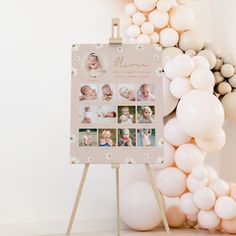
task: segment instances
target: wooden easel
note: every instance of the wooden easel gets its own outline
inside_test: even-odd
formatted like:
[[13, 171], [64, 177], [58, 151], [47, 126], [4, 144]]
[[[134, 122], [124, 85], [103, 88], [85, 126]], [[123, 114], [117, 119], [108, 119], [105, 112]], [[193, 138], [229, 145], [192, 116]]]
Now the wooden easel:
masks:
[[[167, 235], [170, 235], [170, 230], [168, 222], [166, 217], [165, 210], [165, 205], [161, 194], [157, 187], [156, 182], [151, 169], [150, 164], [145, 164], [146, 169], [150, 182], [152, 186], [155, 197], [160, 210], [162, 219]], [[78, 190], [76, 196], [71, 215], [69, 223], [66, 234], [66, 236], [71, 236], [71, 232], [74, 220], [78, 207], [80, 199], [85, 182], [90, 164], [86, 163], [84, 166], [83, 172]], [[116, 211], [117, 220], [116, 224], [117, 230], [117, 236], [120, 236], [120, 202], [119, 195], [120, 197], [119, 189], [120, 191], [119, 182], [119, 176], [120, 164], [117, 164], [113, 163], [111, 167], [115, 169], [116, 171], [116, 205], [117, 213]], [[110, 45], [111, 44], [122, 44], [122, 38], [120, 37], [119, 30], [120, 29], [119, 24], [119, 18], [113, 18], [112, 21], [112, 36], [109, 40]]]

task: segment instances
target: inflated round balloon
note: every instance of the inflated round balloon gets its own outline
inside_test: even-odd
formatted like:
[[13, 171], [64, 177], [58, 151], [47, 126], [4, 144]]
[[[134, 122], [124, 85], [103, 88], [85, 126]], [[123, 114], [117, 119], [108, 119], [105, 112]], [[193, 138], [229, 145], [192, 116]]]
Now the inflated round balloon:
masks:
[[206, 229], [213, 229], [217, 228], [220, 222], [220, 218], [215, 214], [214, 210], [210, 210], [206, 211], [204, 210], [200, 210], [200, 211], [198, 215], [198, 223], [201, 228]]
[[222, 106], [220, 102], [214, 95], [207, 91], [203, 90], [193, 90], [183, 96], [179, 103], [177, 107], [177, 118], [181, 128], [190, 136], [195, 137], [207, 138], [212, 136], [216, 130], [221, 128], [224, 122], [224, 111]]
[[164, 110], [163, 111], [163, 115], [166, 116], [170, 114], [175, 108], [178, 102], [178, 99], [176, 98], [171, 94], [169, 89], [170, 85], [170, 80], [169, 80], [165, 77], [164, 76], [162, 81], [163, 83], [163, 106]]
[[174, 97], [178, 98], [182, 98], [186, 93], [190, 92], [193, 88], [191, 85], [190, 80], [187, 78], [177, 78], [179, 77], [175, 78], [171, 81], [170, 88], [171, 93]]
[[160, 0], [158, 1], [156, 6], [159, 11], [165, 12], [169, 11], [172, 5], [171, 6], [171, 1], [169, 0]]
[[135, 5], [132, 3], [128, 3], [125, 7], [124, 9], [126, 14], [130, 16], [131, 16], [135, 14], [137, 10]]
[[162, 170], [158, 173], [157, 178], [157, 184], [159, 188], [159, 189], [165, 196], [170, 197], [178, 197], [184, 193], [186, 189], [186, 180], [187, 176], [180, 170], [177, 168], [173, 167], [169, 167], [167, 168]]
[[236, 218], [236, 204], [235, 200], [230, 197], [226, 196], [221, 196], [223, 197], [219, 197], [216, 201], [214, 209], [217, 216], [221, 218], [221, 219], [228, 220], [232, 220], [235, 216]]
[[220, 197], [224, 196], [229, 195], [230, 191], [230, 189], [229, 184], [225, 181], [221, 179], [218, 179], [211, 181], [208, 186], [211, 190], [215, 193], [216, 197]]
[[185, 52], [185, 54], [190, 56], [193, 57], [197, 55], [195, 54], [197, 54], [195, 50], [191, 49], [189, 49]]
[[129, 27], [132, 23], [132, 21], [131, 17], [126, 14], [123, 14], [120, 18], [120, 26], [125, 29]]
[[208, 173], [207, 178], [209, 182], [209, 183], [214, 180], [218, 179], [218, 175], [216, 171], [212, 166], [205, 164], [204, 166], [207, 170]]
[[176, 118], [172, 118], [174, 119], [169, 120], [164, 127], [164, 136], [166, 141], [171, 144], [175, 146], [179, 146], [190, 141], [191, 139], [191, 137], [189, 136], [180, 128]]
[[150, 36], [149, 36], [146, 34], [141, 34], [137, 37], [137, 41], [135, 41], [139, 44], [150, 44], [151, 43], [151, 39]]
[[160, 29], [165, 27], [166, 26], [167, 26], [169, 19], [169, 17], [168, 13], [159, 11], [157, 10], [155, 10], [151, 12], [148, 16], [149, 21], [156, 27], [154, 28]]
[[186, 217], [186, 219], [192, 222], [196, 222], [198, 219], [198, 214], [194, 214], [190, 215], [192, 214], [187, 214]]
[[171, 9], [170, 14], [170, 26], [177, 30], [178, 31], [184, 31], [192, 28], [194, 21], [194, 14], [192, 10], [189, 7], [180, 5], [181, 6], [176, 6]]
[[131, 38], [135, 38], [139, 36], [140, 32], [140, 27], [136, 25], [130, 25], [127, 30], [127, 35]]
[[212, 51], [216, 56], [217, 58], [221, 58], [222, 54], [222, 52], [221, 48], [216, 45], [217, 44], [210, 43], [206, 43], [204, 47], [204, 49]]
[[223, 63], [222, 59], [217, 58], [216, 60], [216, 64], [214, 68], [214, 70], [219, 71], [221, 68], [223, 64]]
[[220, 72], [216, 71], [215, 73], [214, 71], [215, 83], [217, 84], [223, 81], [224, 81], [225, 78], [222, 76]]
[[177, 31], [171, 28], [165, 28], [160, 31], [160, 44], [164, 47], [172, 47], [176, 45], [177, 45], [179, 39], [179, 35], [178, 35]]
[[200, 56], [202, 56], [206, 58], [208, 60], [210, 67], [210, 69], [213, 69], [216, 65], [216, 57], [214, 53], [212, 51], [208, 50], [204, 50], [200, 51], [197, 55]]
[[164, 71], [167, 78], [172, 80], [173, 79], [176, 77], [177, 77], [176, 74], [177, 73], [173, 70], [174, 66], [174, 58], [170, 60], [164, 65]]
[[226, 64], [230, 64], [234, 66], [236, 66], [236, 55], [232, 54], [230, 54], [223, 57], [224, 64], [225, 63]]
[[229, 183], [230, 187], [230, 197], [234, 199], [236, 202], [236, 184], [234, 183]]
[[166, 212], [166, 216], [168, 221], [169, 226], [172, 227], [176, 228], [179, 227], [183, 226], [185, 222], [185, 215], [182, 210], [181, 210], [179, 206], [174, 206], [176, 205], [172, 206], [168, 208], [167, 208]]
[[141, 27], [141, 32], [148, 35], [152, 34], [154, 31], [154, 25], [153, 24], [149, 22], [146, 22], [142, 24]]
[[232, 76], [231, 79], [230, 77], [228, 81], [233, 88], [236, 88], [236, 75]]
[[175, 161], [174, 159], [175, 149], [173, 146], [166, 142], [164, 144], [164, 162], [161, 164], [153, 164], [152, 167], [154, 170], [160, 170], [174, 165]]
[[229, 93], [225, 95], [221, 101], [224, 108], [225, 113], [226, 117], [227, 118], [232, 120], [236, 120], [236, 92], [231, 92], [233, 93]]
[[214, 136], [209, 138], [195, 138], [195, 141], [198, 146], [203, 150], [209, 153], [216, 152], [220, 151], [223, 147], [225, 143], [225, 133], [223, 129], [221, 128], [215, 132]]
[[180, 48], [174, 47], [168, 47], [170, 48], [165, 48], [162, 52], [162, 65], [165, 66], [165, 65], [168, 61], [172, 59], [179, 54], [183, 54], [182, 50], [178, 49]]
[[201, 151], [196, 145], [192, 144], [184, 144], [177, 148], [177, 149], [175, 153], [175, 162], [178, 168], [179, 168], [186, 173], [191, 173], [194, 166], [195, 166], [203, 164], [204, 158], [204, 157]]
[[134, 0], [134, 2], [137, 8], [142, 11], [147, 12], [153, 10], [155, 8], [157, 1], [158, 0]]
[[134, 24], [139, 25], [139, 26], [143, 24], [145, 22], [145, 18], [144, 14], [140, 12], [136, 12], [133, 16], [132, 19]]
[[[144, 231], [153, 229], [161, 223], [161, 217], [160, 212], [156, 203], [156, 199], [152, 188], [150, 184], [145, 182], [137, 182], [129, 185], [122, 191], [120, 204], [121, 216], [122, 220], [132, 229]], [[142, 212], [142, 214], [139, 213]]]
[[199, 67], [208, 69], [209, 71], [210, 66], [208, 61], [205, 57], [199, 56], [195, 56], [191, 58], [193, 59], [195, 65], [195, 69]]
[[192, 73], [190, 77], [190, 80], [191, 84], [195, 89], [206, 90], [212, 87], [215, 83], [215, 79], [213, 74], [209, 69], [202, 67], [197, 67]]
[[193, 193], [187, 192], [188, 193], [184, 193], [180, 198], [180, 208], [185, 214], [190, 215], [194, 215], [198, 213], [199, 211], [199, 209], [195, 203], [194, 204], [193, 197]]
[[208, 182], [208, 180], [209, 179], [205, 178], [201, 180], [198, 180], [194, 178], [192, 174], [190, 174], [187, 178], [187, 187], [190, 192], [195, 192], [198, 188], [202, 187], [207, 186]]
[[195, 227], [197, 225], [197, 221], [193, 221], [187, 220], [186, 222], [187, 226], [189, 226], [191, 228]]
[[222, 220], [221, 225], [222, 229], [226, 232], [230, 234], [236, 234], [236, 217], [231, 220]]
[[194, 166], [192, 170], [192, 173], [191, 174], [193, 178], [200, 181], [203, 180], [208, 177], [208, 172], [205, 166], [201, 165], [196, 165], [198, 166]]
[[207, 187], [199, 187], [193, 194], [193, 200], [197, 207], [203, 210], [209, 210], [214, 206], [216, 199], [214, 192], [209, 188]]
[[224, 64], [221, 68], [221, 72], [222, 76], [226, 77], [224, 78], [229, 78], [233, 76], [235, 71], [233, 66], [230, 64]]
[[186, 51], [192, 49], [197, 52], [198, 52], [203, 49], [204, 45], [204, 41], [200, 34], [197, 31], [193, 30], [188, 30], [186, 31], [181, 33], [179, 43], [179, 47], [184, 51]]
[[157, 32], [153, 32], [150, 36], [152, 43], [156, 44], [157, 43], [159, 42], [159, 34]]

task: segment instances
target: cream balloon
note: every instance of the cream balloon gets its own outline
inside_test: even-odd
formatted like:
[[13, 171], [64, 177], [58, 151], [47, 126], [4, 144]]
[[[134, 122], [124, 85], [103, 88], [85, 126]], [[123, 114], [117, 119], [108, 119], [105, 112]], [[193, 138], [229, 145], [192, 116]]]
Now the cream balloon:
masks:
[[138, 25], [138, 26], [142, 25], [145, 21], [145, 17], [144, 14], [140, 12], [136, 12], [133, 16], [132, 19], [134, 24]]
[[208, 60], [210, 67], [210, 69], [213, 69], [216, 65], [216, 57], [214, 53], [212, 51], [208, 50], [204, 50], [200, 51], [197, 55], [200, 56], [202, 56], [206, 58]]
[[171, 94], [169, 89], [170, 85], [170, 81], [165, 77], [163, 77], [162, 82], [163, 82], [162, 87], [163, 85], [163, 106], [164, 110], [163, 111], [163, 115], [166, 116], [170, 114], [175, 108], [178, 102], [178, 99], [176, 98]]
[[186, 189], [186, 180], [187, 176], [180, 170], [177, 168], [173, 167], [169, 167], [167, 168], [162, 170], [158, 173], [157, 180], [157, 184], [160, 190], [165, 196], [170, 197], [178, 197], [184, 193]]
[[213, 191], [207, 187], [199, 187], [193, 194], [193, 200], [197, 207], [203, 210], [209, 210], [214, 206], [216, 199], [215, 195]]
[[222, 59], [217, 58], [216, 60], [216, 64], [214, 68], [215, 71], [219, 71], [221, 68], [223, 64], [223, 63]]
[[156, 6], [159, 11], [166, 12], [170, 10], [171, 6], [171, 1], [169, 0], [160, 0], [158, 1]]
[[178, 35], [177, 31], [171, 28], [165, 28], [160, 31], [160, 44], [164, 47], [172, 47], [176, 45], [177, 45], [179, 39], [179, 35]]
[[191, 139], [191, 137], [189, 136], [184, 132], [180, 128], [176, 118], [172, 118], [174, 119], [169, 120], [164, 127], [164, 136], [166, 141], [171, 144], [175, 146], [179, 146], [190, 141]]
[[176, 77], [178, 78], [174, 78], [171, 82], [170, 86], [170, 90], [172, 95], [177, 98], [181, 98], [186, 94], [192, 90], [193, 90], [193, 87], [192, 87], [189, 79], [187, 78], [182, 78]]
[[222, 56], [222, 51], [220, 47], [215, 44], [211, 43], [206, 43], [204, 47], [204, 49], [212, 51], [216, 56], [217, 58], [221, 58]]
[[219, 197], [216, 201], [214, 209], [217, 216], [221, 218], [221, 219], [228, 220], [232, 220], [235, 216], [236, 218], [236, 204], [235, 200], [230, 197], [226, 196], [221, 196], [223, 197]]
[[147, 12], [153, 10], [155, 8], [157, 1], [158, 0], [134, 0], [134, 2], [137, 8], [142, 11]]
[[231, 120], [236, 120], [236, 92], [233, 92], [226, 94], [221, 101], [224, 108], [225, 113], [226, 117], [227, 118]]
[[178, 228], [179, 227], [183, 226], [185, 222], [185, 215], [182, 211], [179, 206], [172, 206], [168, 208], [167, 208], [166, 212], [166, 216], [170, 227]]
[[130, 16], [134, 15], [135, 14], [137, 10], [135, 5], [132, 3], [128, 3], [127, 6], [126, 4], [124, 9], [126, 14]]
[[163, 28], [167, 25], [169, 20], [169, 16], [168, 13], [159, 11], [157, 10], [155, 10], [151, 12], [148, 16], [149, 21], [155, 26], [155, 28], [159, 29]]
[[198, 223], [201, 228], [206, 229], [213, 229], [217, 228], [220, 222], [220, 218], [215, 214], [214, 210], [210, 210], [206, 211], [204, 210], [200, 210], [200, 211], [198, 215]]
[[223, 81], [224, 81], [225, 78], [222, 76], [220, 72], [216, 71], [215, 73], [214, 71], [215, 83], [217, 84]]
[[194, 204], [193, 198], [193, 194], [189, 192], [185, 193], [180, 197], [180, 209], [186, 214], [190, 215], [194, 215], [198, 213], [199, 211], [199, 209], [195, 203]]
[[195, 192], [198, 188], [202, 187], [207, 186], [208, 182], [208, 180], [209, 179], [205, 178], [201, 180], [198, 180], [194, 178], [192, 174], [190, 174], [187, 178], [187, 187], [190, 192]]
[[178, 31], [184, 31], [192, 28], [194, 21], [194, 14], [192, 10], [189, 7], [181, 5], [180, 6], [176, 6], [171, 9], [170, 14], [170, 26], [177, 30]]
[[236, 202], [236, 184], [234, 183], [229, 183], [230, 187], [230, 197], [234, 199]]
[[229, 79], [228, 81], [233, 88], [236, 88], [236, 74], [230, 78]]
[[221, 226], [223, 230], [224, 231], [230, 234], [236, 234], [236, 217], [231, 220], [222, 220], [221, 225]]
[[154, 25], [153, 24], [149, 22], [146, 22], [141, 25], [141, 29], [142, 33], [149, 35], [153, 33], [154, 31]]
[[209, 182], [209, 183], [214, 180], [218, 179], [218, 175], [216, 171], [212, 166], [206, 164], [203, 166], [207, 169], [208, 175], [207, 173], [207, 178]]
[[187, 214], [186, 217], [186, 219], [190, 221], [195, 222], [198, 220], [198, 214], [194, 214], [190, 215], [192, 214]]
[[179, 168], [186, 173], [191, 173], [194, 166], [200, 165], [203, 163], [204, 159], [204, 157], [201, 151], [196, 145], [192, 144], [184, 144], [177, 148], [177, 149], [175, 153], [175, 162], [178, 168]]
[[208, 176], [208, 172], [206, 168], [207, 167], [205, 167], [202, 165], [196, 165], [198, 166], [194, 166], [192, 170], [192, 173], [191, 174], [193, 178], [200, 181], [206, 179]]
[[229, 195], [230, 191], [230, 189], [229, 184], [225, 181], [221, 179], [218, 179], [211, 181], [208, 186], [211, 190], [215, 193], [216, 197], [220, 197], [224, 196]]
[[172, 59], [179, 54], [183, 54], [182, 50], [178, 49], [180, 48], [174, 47], [171, 47], [163, 49], [162, 54], [162, 65], [165, 66], [165, 65], [168, 61]]
[[186, 31], [181, 33], [179, 43], [179, 47], [184, 51], [186, 51], [192, 49], [197, 52], [198, 52], [203, 49], [204, 45], [204, 41], [200, 34], [197, 31], [193, 30], [188, 30]]
[[229, 64], [224, 64], [221, 68], [221, 70], [220, 70], [223, 77], [228, 78], [232, 77], [234, 75], [235, 71], [233, 65]]
[[159, 42], [159, 34], [157, 32], [153, 32], [150, 36], [152, 43], [156, 44], [157, 43]]
[[191, 49], [187, 49], [189, 50], [185, 51], [185, 54], [190, 56], [193, 57], [197, 55], [195, 54], [197, 54], [195, 50]]
[[127, 30], [127, 33], [130, 38], [135, 38], [139, 36], [140, 32], [140, 27], [136, 25], [130, 25]]
[[215, 132], [214, 136], [209, 138], [195, 138], [195, 141], [199, 148], [200, 148], [205, 151], [209, 153], [216, 152], [220, 151], [223, 147], [225, 143], [225, 133], [223, 129], [221, 128]]
[[120, 26], [125, 29], [129, 27], [132, 23], [132, 21], [131, 17], [125, 14], [124, 13], [121, 17], [120, 15]]
[[190, 77], [190, 81], [192, 86], [196, 89], [200, 89], [207, 90], [211, 88], [215, 83], [215, 79], [213, 74], [209, 69], [202, 67], [197, 67], [192, 73]]
[[[131, 228], [137, 230], [144, 231], [153, 229], [161, 223], [161, 217], [159, 209], [156, 203], [155, 194], [154, 196], [153, 190], [150, 184], [145, 182], [137, 182], [129, 185], [122, 191], [120, 203], [121, 217], [124, 222]], [[142, 212], [142, 214], [139, 213]]]
[[215, 130], [220, 129], [224, 122], [224, 111], [222, 106], [219, 100], [212, 94], [208, 91], [202, 90], [192, 90], [184, 96], [181, 99], [177, 107], [177, 116], [178, 122], [180, 126], [189, 136], [196, 137], [206, 138], [211, 137]]
[[199, 67], [201, 68], [205, 68], [209, 70], [210, 66], [208, 61], [205, 57], [199, 56], [195, 56], [191, 58], [193, 59], [195, 65], [195, 69]]
[[146, 34], [141, 34], [137, 37], [137, 41], [135, 41], [139, 44], [150, 44], [151, 42], [151, 38]]

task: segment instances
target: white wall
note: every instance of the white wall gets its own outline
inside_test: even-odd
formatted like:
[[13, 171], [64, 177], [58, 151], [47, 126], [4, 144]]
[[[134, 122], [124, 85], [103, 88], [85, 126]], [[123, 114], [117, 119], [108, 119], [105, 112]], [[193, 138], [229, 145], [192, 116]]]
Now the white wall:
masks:
[[[1, 141], [0, 156], [1, 160], [0, 171], [0, 224], [25, 223], [35, 222], [36, 232], [51, 230], [50, 232], [62, 232], [69, 217], [76, 190], [81, 174], [81, 166], [69, 166], [69, 147], [70, 97], [70, 48], [72, 43], [81, 42], [107, 42], [110, 35], [110, 18], [120, 15], [125, 1], [95, 0], [40, 0], [10, 0], [1, 2], [0, 15], [1, 42], [0, 47], [0, 105], [1, 109], [0, 136]], [[102, 165], [91, 168], [81, 201], [79, 218], [84, 220], [92, 218], [95, 228], [100, 226], [94, 224], [108, 218], [112, 221], [104, 220], [106, 228], [111, 228], [115, 225], [112, 219], [115, 215], [114, 172], [110, 167]], [[213, 39], [227, 50], [236, 50], [234, 43], [236, 37], [233, 30], [236, 18], [233, 14], [233, 10], [236, 6], [236, 2], [232, 0], [200, 0], [191, 3], [196, 13], [196, 28], [203, 33], [207, 40]], [[123, 185], [135, 179], [145, 179], [146, 175], [143, 166], [133, 167], [122, 167], [121, 180]], [[222, 30], [227, 36], [227, 45], [222, 45], [226, 38], [222, 38]], [[220, 17], [216, 13], [220, 11], [225, 13]], [[37, 226], [37, 221], [41, 223], [45, 228]], [[80, 228], [84, 229], [87, 223], [83, 223]], [[9, 225], [0, 228], [11, 229]], [[62, 222], [53, 224], [49, 221]], [[217, 164], [216, 158], [212, 163]], [[211, 15], [214, 20], [211, 24]], [[221, 32], [215, 29], [221, 28]]]

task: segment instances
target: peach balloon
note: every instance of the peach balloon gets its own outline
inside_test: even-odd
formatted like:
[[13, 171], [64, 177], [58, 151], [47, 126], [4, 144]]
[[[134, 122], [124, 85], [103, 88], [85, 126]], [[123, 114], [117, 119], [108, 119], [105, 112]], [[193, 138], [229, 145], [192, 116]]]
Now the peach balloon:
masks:
[[206, 210], [200, 210], [199, 214], [198, 215], [198, 223], [201, 228], [206, 229], [213, 229], [217, 228], [220, 222], [220, 218], [216, 215], [214, 211], [212, 210], [204, 211]]
[[215, 194], [217, 198], [218, 197], [229, 195], [230, 191], [230, 189], [229, 184], [225, 181], [221, 179], [218, 179], [211, 181], [208, 186]]
[[186, 214], [190, 215], [194, 215], [198, 213], [199, 212], [199, 208], [197, 206], [194, 202], [193, 199], [193, 194], [189, 192], [185, 193], [180, 197], [180, 207], [182, 211]]
[[175, 228], [183, 226], [183, 225], [185, 222], [185, 215], [182, 211], [179, 206], [172, 206], [168, 208], [167, 208], [166, 212], [166, 216], [170, 227], [174, 227]]
[[190, 215], [192, 214], [187, 214], [186, 217], [186, 219], [190, 221], [195, 222], [198, 220], [198, 214], [194, 214]]
[[157, 180], [157, 184], [160, 190], [165, 196], [170, 197], [178, 197], [184, 193], [186, 189], [186, 181], [187, 177], [182, 171], [175, 167], [169, 167], [167, 168], [162, 170], [158, 173]]
[[208, 179], [207, 178], [200, 180], [198, 180], [194, 178], [193, 177], [191, 173], [187, 178], [187, 186], [190, 192], [194, 192], [199, 188], [205, 186], [207, 186], [208, 182]]
[[174, 119], [169, 120], [164, 127], [164, 136], [167, 142], [175, 146], [179, 146], [190, 141], [191, 139], [191, 137], [186, 134], [180, 127], [178, 123], [176, 118], [172, 118]]
[[191, 85], [190, 80], [187, 78], [181, 78], [177, 77], [173, 79], [170, 85], [170, 90], [173, 96], [175, 96], [177, 98], [182, 98], [186, 93], [190, 92], [193, 88]]
[[202, 90], [192, 90], [184, 96], [181, 99], [177, 107], [177, 119], [180, 126], [187, 134], [194, 137], [207, 138], [212, 136], [216, 130], [221, 128], [224, 122], [224, 112], [223, 107], [219, 100], [212, 94], [208, 91]]
[[191, 228], [197, 225], [197, 221], [193, 221], [187, 220], [186, 222], [187, 226], [191, 227]]
[[177, 149], [175, 153], [175, 162], [178, 168], [179, 168], [186, 173], [191, 173], [194, 166], [195, 166], [203, 164], [204, 158], [204, 157], [201, 151], [196, 145], [192, 144], [184, 144], [177, 148]]
[[225, 220], [232, 220], [235, 216], [236, 218], [236, 203], [234, 199], [228, 196], [221, 196], [223, 197], [219, 197], [216, 201], [214, 209], [218, 217]]
[[236, 217], [232, 218], [234, 219], [228, 220], [222, 220], [221, 225], [222, 229], [226, 232], [232, 234], [236, 234]]

